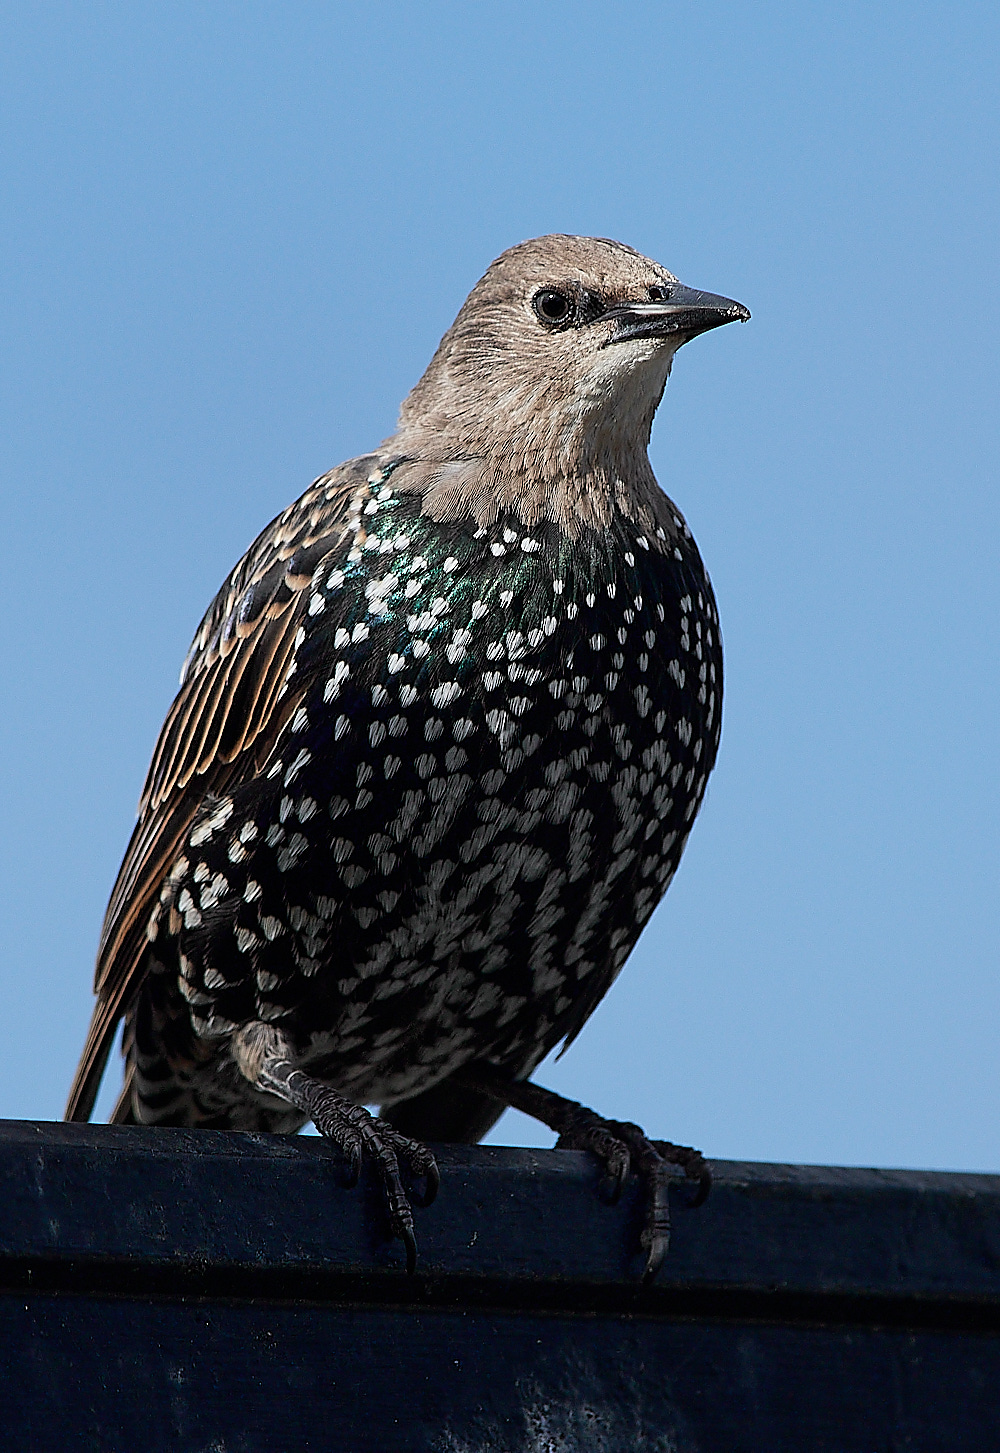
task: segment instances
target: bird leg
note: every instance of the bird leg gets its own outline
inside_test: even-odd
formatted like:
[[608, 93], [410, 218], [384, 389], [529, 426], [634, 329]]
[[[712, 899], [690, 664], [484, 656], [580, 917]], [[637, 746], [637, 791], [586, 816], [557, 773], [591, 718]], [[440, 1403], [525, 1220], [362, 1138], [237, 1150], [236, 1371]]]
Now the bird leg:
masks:
[[645, 1221], [640, 1243], [647, 1256], [643, 1279], [647, 1284], [656, 1274], [668, 1250], [670, 1231], [668, 1192], [671, 1164], [680, 1165], [686, 1177], [699, 1185], [689, 1204], [697, 1207], [707, 1198], [711, 1185], [711, 1174], [701, 1152], [665, 1141], [650, 1141], [635, 1123], [607, 1120], [584, 1106], [527, 1081], [511, 1081], [490, 1067], [479, 1065], [454, 1073], [453, 1079], [466, 1088], [484, 1093], [533, 1117], [558, 1133], [557, 1149], [582, 1149], [594, 1153], [606, 1171], [600, 1192], [607, 1203], [616, 1203], [633, 1165], [645, 1183], [647, 1193]]
[[[363, 1156], [367, 1155], [375, 1164], [383, 1186], [393, 1235], [405, 1243], [407, 1272], [414, 1273], [417, 1253], [412, 1208], [401, 1178], [400, 1159], [412, 1176], [425, 1178], [424, 1196], [412, 1198], [418, 1206], [429, 1206], [436, 1196], [440, 1178], [434, 1157], [426, 1147], [395, 1130], [390, 1124], [296, 1067], [281, 1036], [269, 1029], [265, 1035], [248, 1035], [246, 1028], [240, 1034], [244, 1046], [251, 1051], [243, 1057], [256, 1062], [253, 1082], [258, 1089], [275, 1095], [299, 1109], [310, 1118], [319, 1134], [338, 1148], [346, 1163], [345, 1185], [352, 1188], [359, 1178]], [[248, 1072], [238, 1053], [233, 1053], [244, 1074]], [[274, 1041], [262, 1052], [261, 1039]]]

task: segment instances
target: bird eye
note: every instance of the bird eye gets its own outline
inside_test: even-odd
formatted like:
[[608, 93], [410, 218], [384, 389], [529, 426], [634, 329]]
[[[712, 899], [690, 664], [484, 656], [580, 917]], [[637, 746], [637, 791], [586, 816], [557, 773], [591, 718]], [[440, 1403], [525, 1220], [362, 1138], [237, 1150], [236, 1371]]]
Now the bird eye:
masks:
[[571, 300], [561, 291], [554, 289], [543, 289], [536, 294], [532, 300], [534, 309], [541, 322], [550, 326], [566, 322], [571, 315], [572, 307]]
[[656, 302], [664, 302], [668, 300], [671, 295], [671, 289], [667, 286], [655, 285], [651, 285], [648, 290], [650, 300]]

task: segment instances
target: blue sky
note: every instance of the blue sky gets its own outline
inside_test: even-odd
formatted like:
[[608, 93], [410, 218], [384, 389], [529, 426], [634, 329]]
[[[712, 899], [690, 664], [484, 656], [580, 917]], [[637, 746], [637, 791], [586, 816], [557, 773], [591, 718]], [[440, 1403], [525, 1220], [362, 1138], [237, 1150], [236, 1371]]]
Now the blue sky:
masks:
[[[567, 1056], [537, 1076], [555, 1088], [718, 1157], [1000, 1169], [998, 856], [997, 132], [998, 11], [989, 5], [503, 4], [63, 3], [35, 0], [0, 7], [3, 149], [2, 494], [5, 709], [0, 717], [0, 969], [4, 990], [0, 1114], [58, 1117], [89, 1016], [93, 951], [143, 775], [192, 630], [221, 580], [259, 528], [324, 469], [380, 440], [471, 284], [506, 245], [551, 230], [616, 236], [662, 261], [686, 282], [745, 301], [754, 321], [698, 340], [678, 356], [650, 451], [661, 482], [686, 513], [716, 584], [728, 661], [722, 756], [680, 873], [612, 993]], [[510, 1114], [493, 1138], [546, 1145], [551, 1135]]]

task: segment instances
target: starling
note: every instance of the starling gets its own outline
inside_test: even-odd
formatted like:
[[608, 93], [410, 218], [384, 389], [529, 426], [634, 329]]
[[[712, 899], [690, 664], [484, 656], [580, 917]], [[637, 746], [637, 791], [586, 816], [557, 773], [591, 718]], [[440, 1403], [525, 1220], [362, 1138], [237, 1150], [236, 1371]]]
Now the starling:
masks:
[[477, 283], [401, 411], [397, 431], [373, 452], [323, 474], [264, 530], [230, 574], [199, 625], [149, 768], [136, 825], [106, 913], [96, 969], [97, 1005], [65, 1114], [88, 1119], [118, 1023], [124, 1017], [125, 1082], [116, 1122], [294, 1133], [309, 1120], [340, 1150], [350, 1182], [368, 1157], [382, 1176], [391, 1227], [415, 1264], [414, 1220], [404, 1174], [432, 1198], [438, 1172], [423, 1139], [478, 1140], [508, 1104], [519, 1106], [601, 1158], [611, 1197], [634, 1166], [649, 1185], [643, 1244], [651, 1276], [666, 1250], [669, 1161], [705, 1182], [700, 1154], [643, 1136], [528, 1082], [552, 1047], [573, 1039], [611, 985], [675, 872], [718, 751], [723, 663], [714, 593], [687, 524], [656, 483], [646, 451], [676, 348], [699, 333], [750, 314], [735, 301], [687, 288], [661, 266], [614, 240], [554, 235], [515, 245]]

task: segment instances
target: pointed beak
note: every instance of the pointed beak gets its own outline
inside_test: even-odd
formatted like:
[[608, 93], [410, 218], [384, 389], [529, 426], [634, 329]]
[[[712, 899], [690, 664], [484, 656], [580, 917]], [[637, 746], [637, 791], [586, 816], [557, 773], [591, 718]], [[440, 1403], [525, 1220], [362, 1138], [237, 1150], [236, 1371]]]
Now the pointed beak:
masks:
[[603, 346], [635, 339], [653, 339], [678, 337], [681, 344], [701, 333], [734, 321], [746, 322], [750, 317], [750, 310], [734, 300], [677, 284], [670, 284], [669, 297], [661, 301], [625, 304], [611, 309], [604, 316], [615, 323], [615, 328]]

